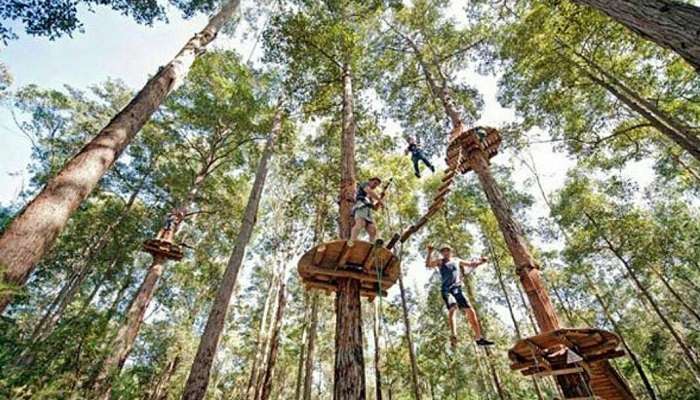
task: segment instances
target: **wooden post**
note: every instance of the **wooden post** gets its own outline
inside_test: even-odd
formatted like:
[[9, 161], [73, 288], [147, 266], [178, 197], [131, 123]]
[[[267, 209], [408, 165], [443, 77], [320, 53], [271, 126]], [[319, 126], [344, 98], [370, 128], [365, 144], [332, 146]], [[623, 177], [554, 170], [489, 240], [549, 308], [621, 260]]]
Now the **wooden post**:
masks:
[[[542, 332], [549, 332], [560, 328], [559, 320], [540, 275], [539, 267], [529, 250], [521, 227], [513, 217], [511, 209], [491, 173], [487, 157], [482, 150], [475, 150], [467, 154], [467, 161], [469, 166], [477, 175], [504, 237], [507, 246], [516, 266], [516, 270], [533, 310], [538, 326]], [[579, 373], [575, 375], [562, 375], [555, 377], [566, 398], [590, 396], [588, 385]]]

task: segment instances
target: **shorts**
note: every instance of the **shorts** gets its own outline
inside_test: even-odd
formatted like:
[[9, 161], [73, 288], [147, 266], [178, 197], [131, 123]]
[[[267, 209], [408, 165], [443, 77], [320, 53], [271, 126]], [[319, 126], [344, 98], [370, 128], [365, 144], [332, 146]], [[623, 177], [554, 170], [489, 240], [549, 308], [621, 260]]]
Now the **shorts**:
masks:
[[461, 309], [467, 309], [471, 307], [470, 304], [464, 295], [461, 287], [457, 286], [452, 288], [447, 291], [442, 291], [442, 296], [447, 308], [449, 310], [457, 306]]
[[367, 206], [362, 206], [358, 208], [355, 208], [353, 211], [354, 217], [355, 219], [359, 218], [363, 219], [369, 224], [374, 224], [374, 222], [372, 216], [372, 211], [371, 207]]

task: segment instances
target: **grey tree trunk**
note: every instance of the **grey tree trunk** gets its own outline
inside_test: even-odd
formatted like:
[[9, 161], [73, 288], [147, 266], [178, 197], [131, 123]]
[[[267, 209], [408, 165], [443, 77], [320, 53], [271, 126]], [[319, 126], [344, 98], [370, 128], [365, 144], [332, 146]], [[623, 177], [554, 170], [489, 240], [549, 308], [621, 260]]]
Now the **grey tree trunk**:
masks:
[[259, 365], [262, 358], [264, 361], [264, 351], [267, 341], [266, 330], [268, 317], [275, 288], [276, 278], [274, 275], [269, 283], [258, 330], [255, 347], [255, 351], [253, 355], [250, 375], [247, 386], [246, 385], [245, 397], [248, 398], [254, 397], [255, 389], [259, 374]]
[[269, 167], [268, 164], [272, 155], [276, 136], [280, 133], [282, 126], [282, 108], [281, 101], [274, 118], [273, 125], [258, 166], [254, 182], [248, 200], [239, 232], [220, 285], [210, 312], [194, 361], [192, 365], [182, 398], [188, 400], [201, 400], [205, 395], [214, 358], [223, 329], [229, 305], [245, 253], [246, 248], [250, 240], [257, 217], [257, 214]]
[[275, 368], [279, 349], [280, 334], [282, 326], [283, 319], [286, 302], [286, 297], [285, 284], [283, 283], [279, 287], [277, 302], [277, 309], [274, 321], [272, 333], [270, 340], [271, 345], [267, 356], [265, 372], [264, 371], [262, 382], [262, 388], [259, 400], [268, 400], [271, 394]]
[[[157, 72], [126, 107], [122, 110], [89, 142], [62, 169], [23, 210], [0, 237], [0, 270], [2, 274], [2, 286], [10, 286], [18, 289], [23, 286], [36, 265], [50, 249], [73, 213], [92, 191], [106, 172], [170, 93], [183, 81], [196, 57], [211, 43], [224, 25], [233, 15], [238, 8], [239, 0], [230, 0], [224, 3], [220, 11], [211, 18], [204, 29], [189, 40], [171, 62]], [[0, 300], [0, 314], [11, 300], [11, 293], [2, 293]]]
[[604, 13], [616, 21], [644, 38], [649, 40], [676, 53], [700, 72], [700, 8], [684, 2], [667, 0], [572, 0], [576, 3], [588, 6]]
[[311, 394], [313, 387], [313, 375], [315, 352], [315, 348], [318, 325], [318, 306], [319, 300], [318, 295], [314, 293], [311, 297], [311, 303], [310, 320], [308, 329], [307, 340], [306, 357], [304, 371], [303, 400], [311, 400]]
[[399, 281], [400, 295], [402, 307], [402, 313], [408, 349], [409, 351], [409, 358], [411, 365], [411, 374], [413, 394], [415, 400], [419, 400], [421, 399], [419, 382], [418, 377], [419, 374], [412, 337], [412, 333], [405, 291], [402, 275], [404, 274], [400, 271], [399, 276]]

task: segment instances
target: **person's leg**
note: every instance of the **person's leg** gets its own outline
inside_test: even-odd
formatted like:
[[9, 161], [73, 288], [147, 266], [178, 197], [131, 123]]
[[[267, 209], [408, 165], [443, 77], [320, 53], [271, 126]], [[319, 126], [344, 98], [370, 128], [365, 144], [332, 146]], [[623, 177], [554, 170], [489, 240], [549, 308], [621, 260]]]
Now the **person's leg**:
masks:
[[457, 338], [456, 319], [457, 312], [457, 307], [458, 306], [454, 305], [448, 310], [448, 323], [450, 331], [452, 337]]
[[419, 159], [418, 157], [413, 156], [412, 159], [413, 164], [414, 168], [414, 173], [416, 177], [420, 178]]
[[374, 243], [376, 239], [377, 231], [376, 227], [374, 223], [369, 223], [365, 221], [366, 229], [367, 232], [369, 237], [369, 242]]
[[426, 157], [422, 154], [420, 156], [421, 161], [433, 172], [435, 172], [435, 168], [434, 167]]
[[356, 240], [358, 237], [361, 230], [365, 229], [366, 222], [364, 218], [356, 218], [353, 226], [351, 230], [351, 240]]
[[468, 320], [471, 327], [475, 335], [476, 341], [482, 338], [481, 328], [480, 323], [476, 314], [472, 307], [468, 307], [470, 308], [463, 309], [463, 313]]

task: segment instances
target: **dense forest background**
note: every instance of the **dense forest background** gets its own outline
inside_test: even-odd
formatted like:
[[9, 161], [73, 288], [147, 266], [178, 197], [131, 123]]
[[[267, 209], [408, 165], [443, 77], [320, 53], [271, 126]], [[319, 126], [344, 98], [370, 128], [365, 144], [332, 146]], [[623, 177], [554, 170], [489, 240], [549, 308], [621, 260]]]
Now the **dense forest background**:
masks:
[[[341, 132], [354, 127], [357, 179], [394, 177], [382, 210], [376, 213], [380, 237], [388, 239], [420, 217], [433, 197], [442, 176], [425, 171], [419, 180], [405, 151], [408, 137], [416, 137], [441, 170], [452, 125], [443, 93], [467, 126], [479, 124], [486, 107], [475, 83], [482, 75], [498, 79], [498, 104], [512, 112], [499, 127], [504, 141], [490, 168], [526, 234], [563, 325], [571, 327], [598, 327], [618, 333], [629, 356], [612, 361], [640, 399], [699, 399], [700, 395], [700, 78], [688, 57], [633, 30], [582, 1], [316, 1], [224, 2], [225, 19], [215, 0], [126, 1], [56, 1], [56, 8], [9, 2], [0, 8], [0, 36], [10, 47], [18, 32], [53, 38], [82, 33], [78, 10], [104, 6], [144, 24], [166, 23], [168, 9], [189, 17], [214, 15], [212, 29], [195, 36], [176, 61], [152, 74], [159, 79], [174, 74], [162, 91], [164, 100], [126, 143], [125, 150], [86, 193], [58, 236], [17, 286], [9, 277], [0, 287], [4, 310], [0, 317], [0, 399], [102, 398], [164, 400], [200, 394], [208, 399], [329, 399], [333, 398], [335, 317], [333, 295], [305, 290], [296, 272], [298, 258], [312, 245], [338, 237], [342, 153]], [[402, 258], [402, 280], [383, 298], [362, 305], [368, 397], [395, 399], [539, 399], [559, 396], [552, 379], [532, 380], [510, 370], [506, 352], [516, 340], [538, 333], [509, 252], [474, 173], [458, 178], [444, 208], [418, 234], [395, 251]], [[30, 181], [14, 202], [0, 205], [0, 231], [5, 234], [26, 205], [51, 184], [93, 137], [120, 122], [114, 118], [139, 91], [115, 78], [83, 88], [12, 85], [13, 71], [0, 62], [0, 100], [15, 127], [31, 141]], [[462, 258], [489, 256], [489, 263], [467, 278], [464, 285], [494, 346], [489, 353], [473, 345], [466, 321], [460, 318], [461, 345], [452, 351], [438, 277], [422, 267], [428, 244], [452, 246]], [[174, 240], [185, 251], [182, 260], [160, 260], [142, 251], [142, 243], [158, 234], [168, 213], [177, 208], [188, 210]], [[247, 54], [219, 44], [229, 34], [255, 44]], [[550, 180], [539, 171], [553, 162], [567, 169], [564, 182]], [[211, 31], [220, 37], [204, 52]], [[412, 367], [409, 344], [414, 348], [416, 371]], [[192, 68], [178, 69], [187, 58]]]

